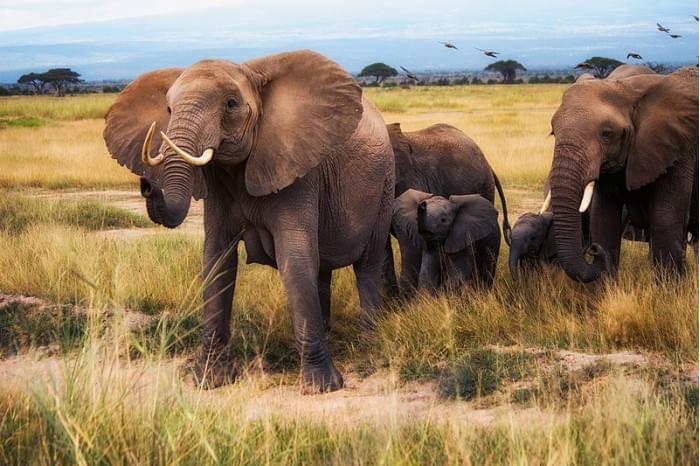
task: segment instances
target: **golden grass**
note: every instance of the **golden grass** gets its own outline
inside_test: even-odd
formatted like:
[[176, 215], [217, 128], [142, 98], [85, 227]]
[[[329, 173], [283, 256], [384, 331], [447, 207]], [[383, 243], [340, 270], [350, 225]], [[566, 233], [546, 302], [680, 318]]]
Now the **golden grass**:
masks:
[[0, 97], [0, 117], [19, 118], [36, 117], [49, 120], [71, 121], [85, 119], [102, 119], [116, 96], [115, 94], [88, 94], [83, 95], [64, 97], [42, 96]]
[[[439, 122], [451, 124], [459, 128], [477, 142], [503, 183], [509, 187], [516, 185], [541, 186], [551, 163], [553, 138], [549, 137], [551, 117], [565, 89], [565, 85], [534, 85], [486, 86], [419, 87], [409, 89], [365, 89], [366, 94], [383, 110], [386, 123], [400, 121], [405, 130], [416, 130]], [[97, 95], [60, 98], [46, 97], [28, 97], [0, 99], [0, 117], [15, 118], [45, 118], [48, 124], [37, 128], [8, 127], [0, 130], [0, 187], [86, 188], [91, 187], [134, 186], [137, 179], [126, 169], [117, 165], [108, 155], [102, 139], [103, 119], [96, 119], [103, 115], [115, 96]]]
[[109, 156], [101, 135], [103, 127], [103, 120], [83, 120], [67, 122], [54, 122], [38, 128], [14, 128], [0, 129], [0, 187], [10, 188], [29, 187], [38, 187], [51, 189], [72, 188], [104, 188], [118, 186], [137, 186], [138, 177], [125, 168], [120, 166]]

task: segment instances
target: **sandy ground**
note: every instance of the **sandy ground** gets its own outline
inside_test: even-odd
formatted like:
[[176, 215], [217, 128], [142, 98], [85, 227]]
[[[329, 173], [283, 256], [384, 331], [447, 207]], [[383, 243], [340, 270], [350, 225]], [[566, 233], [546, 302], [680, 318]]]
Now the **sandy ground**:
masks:
[[[340, 427], [362, 424], [403, 423], [434, 420], [485, 425], [543, 422], [557, 422], [561, 415], [554, 409], [516, 405], [503, 400], [508, 387], [495, 396], [492, 402], [447, 400], [440, 397], [434, 382], [416, 382], [400, 383], [388, 372], [379, 372], [364, 378], [355, 373], [345, 373], [346, 387], [330, 394], [303, 395], [299, 386], [276, 384], [263, 374], [249, 374], [236, 384], [210, 391], [200, 391], [187, 380], [180, 379], [183, 359], [172, 359], [160, 364], [122, 361], [100, 369], [104, 374], [108, 374], [112, 383], [116, 380], [133, 385], [132, 392], [153, 390], [159, 380], [177, 384], [183, 381], [183, 393], [205, 403], [225, 403], [233, 409], [239, 409], [243, 418], [251, 421], [272, 418], [295, 420], [322, 421], [326, 425]], [[76, 361], [51, 355], [41, 350], [0, 360], [0, 384], [22, 390], [37, 389], [60, 386], [67, 372], [74, 370]], [[645, 356], [635, 353], [615, 353], [603, 355], [567, 352], [560, 362], [565, 368], [575, 358], [577, 368], [585, 361], [594, 361], [603, 358], [624, 366], [646, 364]], [[90, 380], [100, 380], [99, 376]]]

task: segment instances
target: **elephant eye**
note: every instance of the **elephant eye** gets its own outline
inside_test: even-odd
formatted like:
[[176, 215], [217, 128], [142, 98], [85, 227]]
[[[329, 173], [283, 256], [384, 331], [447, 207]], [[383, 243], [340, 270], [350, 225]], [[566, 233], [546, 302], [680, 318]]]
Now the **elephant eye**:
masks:
[[227, 107], [230, 109], [232, 109], [236, 107], [237, 105], [237, 103], [235, 99], [229, 99], [227, 102]]
[[607, 129], [603, 129], [601, 133], [602, 138], [608, 140], [612, 138], [614, 133], [613, 132], [611, 129], [605, 128]]

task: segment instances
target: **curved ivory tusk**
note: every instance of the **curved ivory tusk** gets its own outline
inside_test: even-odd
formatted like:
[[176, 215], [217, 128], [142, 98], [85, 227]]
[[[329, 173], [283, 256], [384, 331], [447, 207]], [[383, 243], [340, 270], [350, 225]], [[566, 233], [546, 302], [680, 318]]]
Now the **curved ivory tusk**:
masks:
[[550, 189], [547, 194], [547, 195], [539, 212], [540, 216], [541, 215], [549, 209], [551, 202], [551, 189]]
[[151, 125], [146, 135], [142, 148], [142, 161], [148, 166], [156, 166], [160, 164], [164, 159], [164, 155], [159, 153], [157, 157], [151, 158], [150, 155], [150, 145], [154, 131], [156, 126], [155, 120]]
[[582, 213], [586, 212], [590, 206], [593, 195], [594, 189], [595, 181], [591, 181], [585, 187], [581, 203], [579, 208], [579, 212]]
[[184, 160], [188, 163], [194, 166], [201, 166], [205, 165], [211, 161], [214, 153], [214, 149], [210, 148], [205, 150], [199, 158], [192, 156], [180, 148], [173, 142], [169, 139], [165, 133], [161, 131], [161, 135], [165, 142]]

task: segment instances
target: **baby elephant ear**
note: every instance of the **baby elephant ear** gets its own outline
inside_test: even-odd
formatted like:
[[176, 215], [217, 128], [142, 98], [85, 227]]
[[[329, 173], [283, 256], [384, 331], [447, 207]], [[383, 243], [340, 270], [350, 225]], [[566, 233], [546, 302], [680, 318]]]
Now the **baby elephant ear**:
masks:
[[654, 75], [636, 77], [629, 79], [638, 80], [650, 79], [650, 84], [638, 102], [634, 118], [634, 140], [631, 145], [626, 168], [626, 187], [631, 190], [638, 189], [654, 181], [665, 172], [682, 157], [687, 155], [690, 151], [697, 150], [698, 142], [698, 75], [696, 69], [682, 69], [669, 76], [661, 77]]
[[393, 201], [393, 209], [392, 224], [395, 231], [409, 240], [416, 248], [420, 248], [424, 247], [424, 241], [418, 230], [417, 213], [418, 207], [421, 202], [432, 196], [432, 194], [419, 191], [413, 189], [409, 189]]
[[471, 195], [454, 195], [449, 197], [450, 201], [458, 205], [458, 210], [451, 229], [444, 246], [445, 252], [450, 253], [455, 253], [460, 251], [477, 241], [499, 231], [497, 219], [498, 219], [498, 212], [488, 200], [477, 194]]
[[363, 113], [362, 92], [351, 76], [336, 63], [317, 53], [305, 50], [273, 55], [244, 63], [261, 79], [261, 93], [262, 111], [257, 130], [257, 143], [247, 162], [245, 176], [247, 191], [254, 196], [261, 196], [279, 191], [305, 175], [345, 142], [352, 135], [360, 121]]

